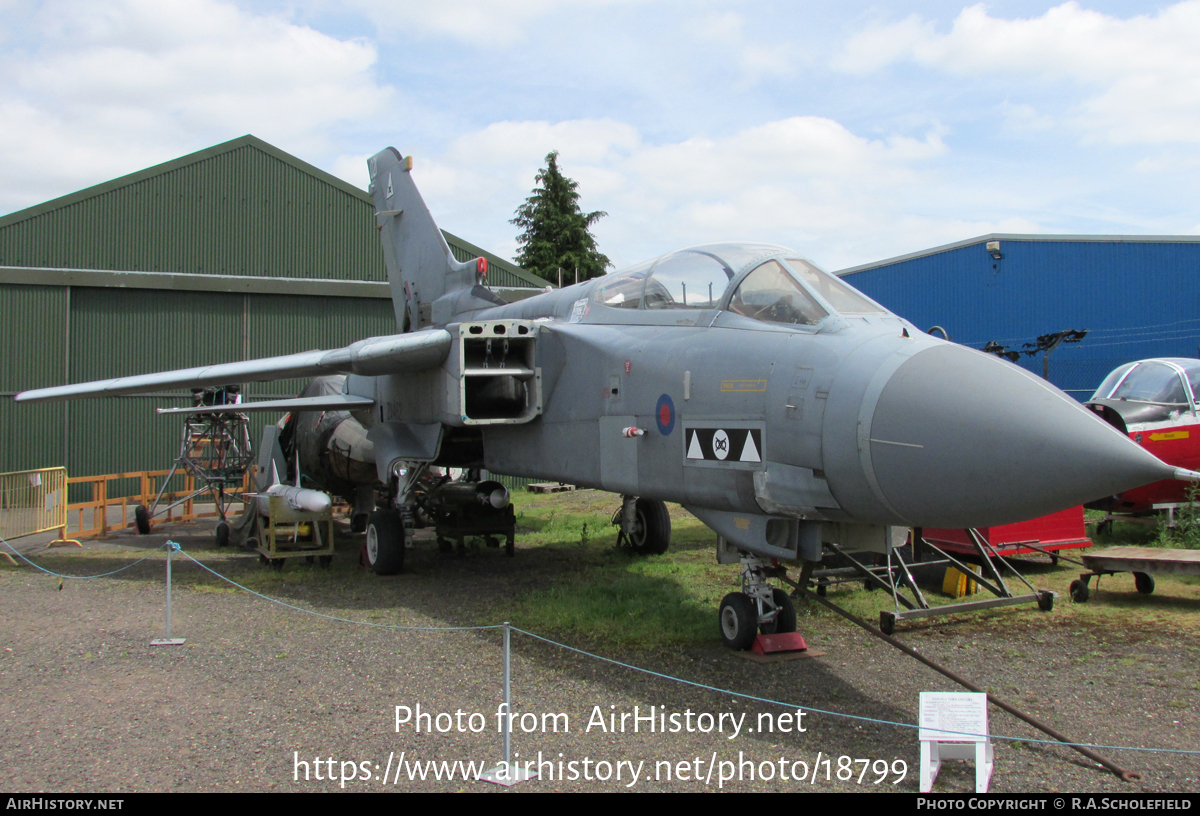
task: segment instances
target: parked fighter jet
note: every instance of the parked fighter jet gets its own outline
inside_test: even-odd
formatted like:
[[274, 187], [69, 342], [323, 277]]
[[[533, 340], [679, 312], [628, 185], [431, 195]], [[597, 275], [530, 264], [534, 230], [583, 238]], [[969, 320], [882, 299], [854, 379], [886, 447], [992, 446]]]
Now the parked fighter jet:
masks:
[[506, 305], [486, 287], [486, 259], [455, 262], [411, 178], [412, 161], [389, 147], [368, 161], [399, 333], [330, 350], [24, 392], [18, 401], [148, 392], [165, 388], [345, 373], [341, 391], [236, 407], [308, 411], [347, 411], [355, 424], [344, 433], [358, 445], [344, 463], [366, 465], [376, 501], [367, 529], [368, 551], [377, 571], [395, 571], [403, 563], [405, 518], [423, 470], [430, 465], [486, 468], [489, 472], [568, 482], [622, 494], [621, 531], [650, 551], [663, 549], [671, 529], [664, 501], [680, 502], [742, 558], [744, 590], [723, 600], [719, 617], [726, 644], [745, 649], [757, 631], [785, 631], [796, 623], [787, 595], [766, 585], [764, 558], [819, 560], [823, 540], [854, 550], [885, 550], [901, 528], [991, 526], [1026, 519], [1159, 479], [1200, 477], [1168, 466], [1056, 389], [1006, 361], [927, 335], [789, 249], [765, 244], [723, 243], [685, 249], [594, 280]]

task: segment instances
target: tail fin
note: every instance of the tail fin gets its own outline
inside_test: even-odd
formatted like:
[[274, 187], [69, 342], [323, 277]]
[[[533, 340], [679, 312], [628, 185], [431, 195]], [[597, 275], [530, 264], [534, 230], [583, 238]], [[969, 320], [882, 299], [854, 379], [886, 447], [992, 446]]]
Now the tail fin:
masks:
[[370, 189], [376, 208], [376, 221], [380, 230], [397, 323], [401, 331], [413, 331], [434, 324], [444, 324], [482, 293], [484, 303], [473, 306], [479, 308], [499, 301], [480, 286], [467, 299], [446, 297], [459, 291], [475, 289], [486, 274], [486, 260], [481, 258], [466, 262], [455, 260], [445, 239], [428, 210], [411, 176], [412, 157], [402, 158], [396, 149], [389, 147], [368, 160], [371, 182]]

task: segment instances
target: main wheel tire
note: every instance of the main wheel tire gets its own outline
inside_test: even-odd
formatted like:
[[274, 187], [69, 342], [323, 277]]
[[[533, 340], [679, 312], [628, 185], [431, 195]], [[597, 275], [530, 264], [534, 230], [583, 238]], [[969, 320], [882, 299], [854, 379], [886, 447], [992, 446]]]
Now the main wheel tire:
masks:
[[1049, 591], [1042, 591], [1037, 594], [1038, 607], [1041, 611], [1048, 612], [1053, 610], [1054, 600], [1054, 594]]
[[230, 536], [230, 525], [223, 521], [218, 523], [215, 529], [215, 534], [216, 544], [218, 548], [223, 548], [229, 544]]
[[784, 590], [777, 588], [772, 588], [772, 598], [779, 611], [778, 615], [770, 622], [761, 624], [760, 629], [763, 635], [780, 634], [795, 632], [797, 627], [797, 613], [792, 599]]
[[140, 535], [147, 535], [150, 531], [150, 526], [149, 513], [147, 509], [144, 505], [138, 505], [134, 511], [136, 529]]
[[644, 555], [661, 555], [669, 549], [671, 535], [671, 521], [665, 503], [659, 500], [637, 498], [635, 505], [635, 521], [634, 530], [630, 538], [630, 545], [634, 552]]
[[1069, 593], [1073, 601], [1077, 603], [1083, 603], [1087, 602], [1090, 593], [1087, 585], [1081, 580], [1076, 580], [1071, 582], [1069, 589]]
[[393, 575], [403, 570], [405, 551], [404, 527], [399, 514], [393, 511], [377, 510], [371, 513], [366, 530], [366, 545], [368, 562], [373, 571], [379, 575]]
[[1135, 587], [1138, 592], [1142, 594], [1153, 594], [1155, 587], [1155, 583], [1153, 577], [1148, 574], [1140, 572], [1134, 572]]
[[749, 596], [741, 592], [734, 592], [725, 596], [720, 605], [719, 614], [719, 623], [724, 645], [732, 650], [741, 651], [749, 649], [754, 642], [758, 629], [758, 618], [756, 604]]

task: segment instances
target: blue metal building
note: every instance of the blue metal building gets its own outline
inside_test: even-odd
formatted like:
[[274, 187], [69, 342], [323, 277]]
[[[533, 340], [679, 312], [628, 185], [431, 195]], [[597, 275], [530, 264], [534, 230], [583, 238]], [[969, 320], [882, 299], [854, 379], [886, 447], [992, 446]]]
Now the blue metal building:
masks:
[[[992, 234], [839, 271], [852, 285], [925, 330], [941, 325], [955, 342], [981, 349], [992, 340], [1012, 351], [1026, 351], [1025, 344], [1036, 344], [1039, 336], [1071, 329], [1089, 331], [1080, 343], [1063, 343], [1051, 352], [1048, 365], [1051, 382], [1080, 399], [1086, 399], [1112, 369], [1131, 360], [1163, 356], [1196, 357], [1200, 343], [1200, 236], [1065, 236]], [[1041, 376], [1045, 362], [1043, 354], [1022, 354], [1018, 363]]]

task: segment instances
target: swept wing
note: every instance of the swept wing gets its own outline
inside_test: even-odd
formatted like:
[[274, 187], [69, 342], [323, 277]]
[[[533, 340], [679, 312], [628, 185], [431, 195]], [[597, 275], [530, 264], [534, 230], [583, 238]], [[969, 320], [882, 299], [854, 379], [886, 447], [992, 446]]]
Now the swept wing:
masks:
[[439, 365], [446, 357], [451, 345], [451, 335], [441, 328], [425, 331], [365, 339], [340, 349], [311, 351], [288, 355], [60, 386], [22, 392], [15, 397], [16, 402], [43, 402], [75, 398], [138, 394], [174, 388], [187, 388], [247, 382], [259, 382], [296, 377], [338, 373], [373, 375], [421, 370]]

